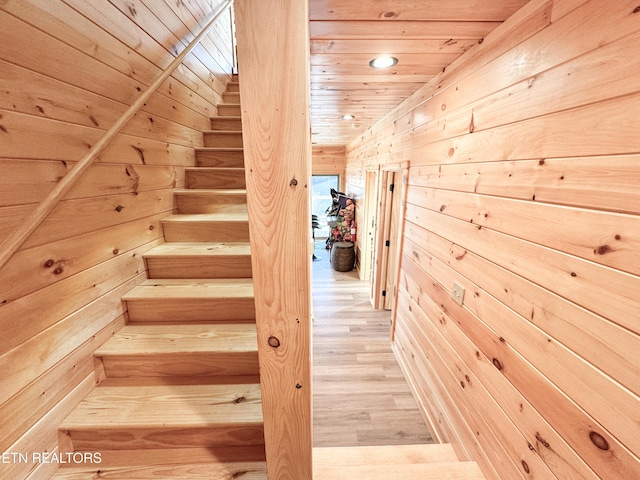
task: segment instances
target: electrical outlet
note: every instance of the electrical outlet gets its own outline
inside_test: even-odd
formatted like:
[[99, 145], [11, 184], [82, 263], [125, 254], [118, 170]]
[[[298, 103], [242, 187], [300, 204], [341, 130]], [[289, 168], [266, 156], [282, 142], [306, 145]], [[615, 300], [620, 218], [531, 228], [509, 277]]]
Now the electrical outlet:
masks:
[[463, 305], [465, 290], [461, 285], [454, 281], [453, 283], [453, 287], [451, 293], [451, 297], [461, 306]]

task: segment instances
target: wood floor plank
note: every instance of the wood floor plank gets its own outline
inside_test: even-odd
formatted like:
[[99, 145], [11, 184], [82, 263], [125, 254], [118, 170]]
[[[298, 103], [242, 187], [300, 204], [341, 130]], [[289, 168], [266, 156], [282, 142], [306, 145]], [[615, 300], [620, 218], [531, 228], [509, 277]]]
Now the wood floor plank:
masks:
[[[314, 342], [314, 447], [382, 445], [415, 444], [429, 444], [433, 441], [390, 347], [389, 330], [390, 311], [374, 311], [369, 301], [369, 284], [358, 279], [357, 272], [335, 272], [328, 261], [329, 252], [323, 249], [324, 241], [317, 241], [315, 254], [321, 260], [313, 262]], [[350, 478], [369, 478], [356, 475]]]

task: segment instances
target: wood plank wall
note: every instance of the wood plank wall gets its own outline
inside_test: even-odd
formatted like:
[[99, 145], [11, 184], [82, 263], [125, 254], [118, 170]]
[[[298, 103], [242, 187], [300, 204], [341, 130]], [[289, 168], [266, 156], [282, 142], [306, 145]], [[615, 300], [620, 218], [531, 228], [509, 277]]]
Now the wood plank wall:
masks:
[[[145, 276], [141, 253], [162, 241], [159, 218], [172, 212], [172, 189], [184, 186], [184, 167], [194, 165], [194, 146], [202, 145], [202, 129], [207, 129], [232, 71], [231, 16], [226, 13], [207, 37], [148, 102], [76, 186], [0, 272], [0, 452], [30, 452], [53, 451], [57, 442], [56, 425], [94, 385], [92, 352], [127, 320], [119, 297]], [[0, 171], [0, 240], [7, 236], [97, 140], [196, 34], [222, 2], [217, 0], [193, 0], [182, 2], [150, 0], [88, 2], [83, 0], [26, 0], [0, 2]], [[26, 478], [35, 466], [28, 464], [0, 464], [0, 478]], [[33, 477], [45, 478], [47, 466], [42, 464]]]
[[[407, 159], [410, 164], [395, 350], [437, 435], [455, 445], [460, 456], [475, 458], [491, 479], [640, 479], [640, 114], [640, 9], [636, 0], [533, 0], [504, 24], [347, 148], [347, 191], [361, 191], [366, 169]], [[454, 280], [466, 289], [463, 307], [449, 297]]]
[[312, 175], [339, 175], [342, 185], [344, 185], [345, 167], [346, 165], [345, 146], [314, 146], [312, 148]]

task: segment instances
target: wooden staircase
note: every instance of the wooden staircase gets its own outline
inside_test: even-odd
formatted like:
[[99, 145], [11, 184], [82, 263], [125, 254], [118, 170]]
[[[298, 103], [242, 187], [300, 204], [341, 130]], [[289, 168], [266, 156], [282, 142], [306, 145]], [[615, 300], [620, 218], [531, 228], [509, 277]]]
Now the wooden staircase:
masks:
[[205, 146], [196, 150], [197, 166], [186, 170], [186, 189], [175, 191], [176, 214], [162, 220], [165, 243], [144, 254], [149, 278], [124, 296], [129, 316], [129, 323], [95, 352], [98, 375], [102, 381], [60, 426], [60, 452], [100, 452], [102, 460], [99, 464], [63, 464], [53, 478], [60, 480], [98, 478], [122, 479], [169, 478], [266, 480], [266, 472], [251, 267], [238, 84], [236, 79], [229, 84], [216, 118], [211, 119], [211, 130], [203, 132]]
[[[205, 147], [196, 149], [197, 166], [186, 170], [186, 188], [175, 191], [176, 214], [162, 220], [165, 242], [144, 254], [149, 279], [124, 295], [130, 322], [95, 352], [96, 369], [100, 382], [61, 425], [59, 452], [99, 452], [101, 463], [62, 463], [52, 480], [131, 479], [267, 480], [266, 470], [245, 183], [238, 85], [237, 80], [230, 83], [217, 117], [211, 119], [211, 130], [203, 132]], [[313, 480], [480, 480], [484, 478], [475, 462], [459, 462], [450, 445], [410, 445], [400, 446], [315, 448]]]

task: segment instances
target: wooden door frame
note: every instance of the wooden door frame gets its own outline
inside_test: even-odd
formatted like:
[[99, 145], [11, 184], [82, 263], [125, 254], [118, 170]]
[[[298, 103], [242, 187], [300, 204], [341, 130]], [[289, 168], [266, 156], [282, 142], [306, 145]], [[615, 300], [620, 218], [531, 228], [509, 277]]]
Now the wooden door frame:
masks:
[[[397, 285], [399, 278], [401, 253], [402, 249], [408, 172], [409, 161], [379, 165], [376, 195], [377, 200], [376, 211], [376, 226], [374, 248], [374, 269], [371, 282], [371, 303], [375, 309], [381, 309], [383, 304], [382, 288], [383, 270], [387, 268], [385, 263], [388, 259], [388, 251], [385, 247], [386, 233], [392, 228], [397, 228], [398, 240], [397, 245], [389, 247], [395, 249], [397, 261], [395, 271], [391, 273], [394, 278], [394, 284]], [[401, 203], [397, 224], [391, 226], [391, 205], [388, 201], [388, 191], [386, 187], [390, 173], [401, 173], [400, 191], [394, 189], [394, 194], [399, 194]], [[391, 326], [393, 339], [393, 330], [395, 326], [395, 307], [397, 303], [397, 287], [394, 292], [388, 292], [393, 295], [391, 308], [392, 314]]]
[[394, 274], [394, 284], [391, 310], [392, 314], [390, 329], [390, 338], [392, 343], [394, 342], [397, 313], [397, 307], [399, 291], [398, 287], [400, 280], [402, 253], [404, 242], [404, 229], [405, 223], [406, 205], [408, 189], [409, 161], [401, 162], [399, 173], [401, 173], [401, 180], [400, 184], [402, 189], [400, 193], [400, 209], [397, 221], [397, 237], [398, 239], [396, 247], [396, 268]]
[[[365, 183], [364, 206], [362, 217], [364, 220], [361, 226], [358, 224], [360, 243], [361, 247], [360, 252], [360, 265], [359, 278], [362, 280], [371, 281], [373, 268], [372, 263], [374, 245], [369, 240], [369, 238], [375, 238], [375, 230], [377, 221], [376, 216], [376, 201], [377, 185], [379, 173], [379, 168], [365, 170]], [[374, 175], [373, 188], [369, 189], [369, 175]], [[370, 223], [373, 217], [374, 223]]]

